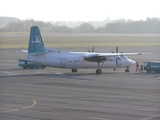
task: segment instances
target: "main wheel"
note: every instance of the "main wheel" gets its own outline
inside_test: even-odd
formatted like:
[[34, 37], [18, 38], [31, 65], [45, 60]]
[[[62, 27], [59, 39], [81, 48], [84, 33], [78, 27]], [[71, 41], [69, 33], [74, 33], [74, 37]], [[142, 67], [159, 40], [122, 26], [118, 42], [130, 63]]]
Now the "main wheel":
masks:
[[128, 69], [126, 69], [125, 72], [130, 72], [130, 70]]
[[77, 72], [77, 69], [73, 69], [70, 71], [74, 72]]
[[96, 72], [97, 74], [101, 74], [102, 72], [102, 70], [101, 69], [97, 69]]

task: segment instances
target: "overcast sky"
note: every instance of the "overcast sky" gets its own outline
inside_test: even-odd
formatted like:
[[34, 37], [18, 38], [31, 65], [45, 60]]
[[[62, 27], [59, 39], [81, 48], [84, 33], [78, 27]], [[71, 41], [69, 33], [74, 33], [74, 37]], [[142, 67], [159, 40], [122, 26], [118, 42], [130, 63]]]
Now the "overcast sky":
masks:
[[19, 18], [23, 20], [26, 19], [30, 19], [48, 21], [64, 21], [62, 20], [69, 21], [103, 21], [108, 17], [112, 20], [124, 18], [125, 19], [140, 20], [144, 20], [148, 17], [153, 18], [151, 17], [156, 17], [160, 18], [160, 1], [158, 0], [1, 0], [0, 3], [0, 16], [14, 17]]

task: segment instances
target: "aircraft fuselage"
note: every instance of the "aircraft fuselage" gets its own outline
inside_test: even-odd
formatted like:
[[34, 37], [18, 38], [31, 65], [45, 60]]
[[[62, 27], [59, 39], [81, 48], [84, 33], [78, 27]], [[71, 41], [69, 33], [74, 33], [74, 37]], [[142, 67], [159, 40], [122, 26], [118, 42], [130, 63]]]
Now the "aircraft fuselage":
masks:
[[[76, 52], [72, 53], [73, 52], [66, 53], [68, 52], [64, 53], [58, 52], [60, 53], [54, 52], [56, 53], [51, 53], [40, 55], [28, 55], [27, 60], [30, 61], [45, 65], [46, 66], [61, 68], [70, 68], [68, 69], [79, 68], [77, 69], [82, 68], [97, 68], [97, 63], [95, 62], [91, 62], [84, 60], [84, 56], [87, 55], [87, 52], [81, 53]], [[123, 55], [118, 57], [121, 59], [116, 61], [118, 62], [116, 64], [115, 56], [114, 56], [109, 57], [105, 58], [110, 60], [104, 60], [104, 61], [99, 63], [100, 67], [103, 68], [107, 68], [128, 67], [135, 63], [133, 60], [127, 58], [127, 57]]]

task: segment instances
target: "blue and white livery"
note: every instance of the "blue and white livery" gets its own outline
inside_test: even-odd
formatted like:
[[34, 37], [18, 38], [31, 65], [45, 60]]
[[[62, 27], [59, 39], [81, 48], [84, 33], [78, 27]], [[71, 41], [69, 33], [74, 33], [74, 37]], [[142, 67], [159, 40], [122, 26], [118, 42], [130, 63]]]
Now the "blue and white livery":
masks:
[[126, 55], [140, 55], [143, 53], [110, 53], [82, 52], [70, 52], [57, 49], [53, 48], [49, 48], [45, 47], [43, 41], [38, 27], [36, 26], [32, 26], [30, 32], [30, 37], [29, 42], [28, 51], [22, 50], [23, 52], [27, 52], [28, 54], [26, 60], [29, 61], [41, 64], [45, 66], [47, 66], [59, 68], [71, 69], [73, 73], [74, 72], [77, 72], [77, 69], [85, 69], [94, 68], [98, 69], [96, 71], [97, 74], [101, 74], [102, 72], [101, 68], [114, 68], [112, 69], [121, 68], [126, 68], [126, 72], [129, 72], [129, 67], [134, 64], [135, 64], [135, 61], [127, 58]]

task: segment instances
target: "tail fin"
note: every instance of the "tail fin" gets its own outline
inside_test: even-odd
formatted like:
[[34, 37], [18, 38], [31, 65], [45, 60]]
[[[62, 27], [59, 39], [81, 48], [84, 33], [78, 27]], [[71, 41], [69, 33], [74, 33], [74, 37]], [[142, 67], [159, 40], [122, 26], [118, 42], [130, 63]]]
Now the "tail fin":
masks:
[[28, 53], [45, 53], [46, 51], [45, 47], [44, 46], [43, 40], [42, 39], [41, 34], [39, 30], [38, 26], [32, 26], [30, 30], [30, 36], [28, 49]]

